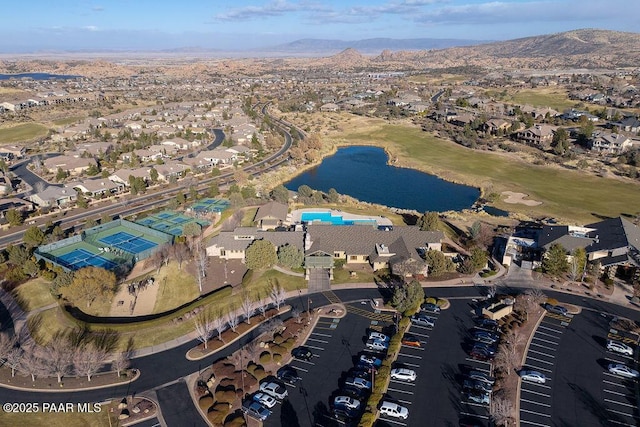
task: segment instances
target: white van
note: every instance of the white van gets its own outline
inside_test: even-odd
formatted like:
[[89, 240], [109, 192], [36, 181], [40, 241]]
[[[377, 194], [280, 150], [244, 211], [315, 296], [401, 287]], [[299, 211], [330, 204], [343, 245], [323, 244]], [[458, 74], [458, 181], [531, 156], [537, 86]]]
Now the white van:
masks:
[[383, 401], [380, 407], [380, 411], [381, 415], [384, 415], [405, 420], [408, 418], [409, 412], [407, 408], [399, 405], [393, 402]]

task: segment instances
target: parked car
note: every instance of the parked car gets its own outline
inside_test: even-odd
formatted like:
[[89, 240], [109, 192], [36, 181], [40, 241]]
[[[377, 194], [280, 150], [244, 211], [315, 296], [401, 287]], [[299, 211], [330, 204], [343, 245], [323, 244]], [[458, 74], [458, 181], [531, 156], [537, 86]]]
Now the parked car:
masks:
[[544, 307], [548, 312], [561, 315], [563, 316], [567, 316], [568, 312], [568, 310], [564, 307], [560, 305], [555, 305], [547, 303], [546, 303]]
[[365, 345], [368, 349], [375, 351], [383, 352], [387, 350], [388, 348], [388, 343], [382, 341], [376, 340], [368, 340]]
[[381, 341], [387, 343], [390, 341], [390, 337], [386, 335], [376, 331], [373, 331], [369, 333], [369, 335], [368, 339], [371, 340], [376, 340]]
[[253, 395], [253, 400], [261, 404], [267, 408], [272, 408], [277, 404], [277, 400], [273, 397], [265, 393], [259, 392]]
[[474, 348], [470, 351], [469, 355], [474, 359], [482, 361], [488, 361], [493, 359], [493, 355], [492, 357], [488, 352], [483, 349], [478, 348]]
[[411, 322], [416, 325], [431, 328], [433, 328], [435, 325], [436, 318], [428, 316], [422, 313], [417, 313], [411, 317]]
[[464, 399], [468, 402], [484, 405], [490, 405], [490, 394], [486, 393], [475, 390], [468, 390], [463, 393]]
[[543, 384], [547, 381], [545, 375], [537, 371], [529, 370], [520, 370], [519, 375], [523, 381], [534, 382], [539, 384]]
[[387, 401], [383, 401], [380, 407], [380, 411], [381, 415], [383, 415], [401, 419], [405, 420], [408, 418], [409, 412], [407, 408], [403, 406], [401, 406], [396, 403]]
[[421, 347], [421, 342], [418, 338], [418, 337], [411, 335], [405, 335], [402, 340], [402, 344], [407, 346], [416, 347]]
[[639, 371], [635, 370], [624, 364], [613, 363], [608, 365], [608, 371], [611, 373], [622, 377], [634, 379], [639, 377]]
[[352, 386], [364, 389], [370, 390], [372, 386], [372, 383], [368, 379], [356, 377], [349, 377], [345, 379], [345, 385], [348, 386]]
[[365, 401], [369, 394], [369, 390], [349, 385], [344, 385], [340, 390], [341, 394], [352, 396], [361, 401]]
[[379, 367], [382, 365], [382, 360], [371, 355], [366, 354], [362, 354], [359, 359], [358, 363], [362, 364], [366, 366]]
[[297, 373], [296, 369], [288, 365], [279, 368], [276, 374], [277, 378], [289, 384], [293, 384], [300, 380], [301, 378]]
[[355, 367], [350, 369], [347, 373], [347, 377], [355, 377], [369, 379], [372, 377], [372, 369], [373, 368], [368, 365], [363, 365], [359, 364]]
[[415, 371], [410, 369], [404, 368], [395, 368], [391, 370], [390, 375], [391, 379], [403, 381], [408, 382], [414, 382], [417, 376]]
[[242, 407], [242, 412], [249, 416], [257, 419], [263, 422], [270, 414], [271, 416], [271, 411], [266, 408], [261, 404], [257, 402], [253, 401], [246, 401]]
[[461, 427], [484, 427], [486, 426], [485, 422], [477, 418], [473, 417], [465, 416], [466, 417], [460, 419], [459, 422], [458, 426]]
[[438, 313], [442, 310], [441, 309], [438, 305], [431, 303], [426, 303], [421, 305], [421, 311], [433, 313]]
[[335, 397], [333, 403], [334, 407], [343, 407], [348, 408], [353, 410], [357, 410], [360, 408], [361, 402], [353, 397], [340, 395]]
[[500, 337], [499, 335], [487, 331], [477, 330], [472, 330], [472, 340], [489, 344], [492, 344], [499, 341]]
[[492, 393], [492, 385], [486, 382], [469, 379], [465, 379], [463, 383], [463, 389], [468, 390], [475, 390], [480, 391], [486, 393]]
[[282, 400], [288, 396], [287, 389], [282, 386], [274, 382], [265, 382], [260, 385], [259, 390], [262, 392], [272, 396], [279, 400]]
[[495, 382], [495, 378], [490, 376], [484, 372], [476, 370], [470, 370], [467, 374], [467, 378], [477, 381], [481, 381], [486, 383], [492, 386]]
[[331, 411], [334, 417], [335, 418], [341, 421], [346, 425], [351, 425], [352, 422], [360, 417], [360, 410], [354, 410], [344, 407], [334, 407]]
[[473, 349], [479, 349], [485, 351], [491, 356], [495, 356], [497, 351], [497, 347], [496, 343], [490, 344], [489, 344], [482, 342], [474, 342], [473, 347]]
[[607, 350], [626, 355], [631, 356], [633, 356], [633, 348], [629, 346], [628, 345], [618, 341], [608, 340], [607, 343]]
[[498, 329], [499, 325], [497, 321], [483, 316], [475, 317], [474, 321], [477, 326], [481, 328], [490, 330], [494, 330]]
[[301, 347], [294, 348], [291, 353], [294, 358], [302, 360], [309, 361], [313, 356], [313, 354], [310, 349], [304, 346], [299, 346]]

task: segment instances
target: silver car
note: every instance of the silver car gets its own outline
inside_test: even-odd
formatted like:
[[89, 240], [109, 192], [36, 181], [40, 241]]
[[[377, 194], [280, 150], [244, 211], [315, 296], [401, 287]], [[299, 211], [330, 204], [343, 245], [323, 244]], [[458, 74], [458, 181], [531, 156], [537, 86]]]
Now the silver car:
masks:
[[618, 341], [608, 340], [607, 343], [607, 350], [621, 354], [627, 355], [629, 356], [633, 356], [633, 348], [623, 343]]
[[537, 371], [529, 370], [523, 370], [519, 372], [520, 378], [524, 381], [532, 382], [540, 384], [545, 384], [546, 380], [546, 379], [545, 375]]
[[639, 372], [623, 364], [616, 363], [608, 364], [608, 371], [612, 374], [620, 376], [625, 378], [629, 378], [634, 379], [639, 377]]

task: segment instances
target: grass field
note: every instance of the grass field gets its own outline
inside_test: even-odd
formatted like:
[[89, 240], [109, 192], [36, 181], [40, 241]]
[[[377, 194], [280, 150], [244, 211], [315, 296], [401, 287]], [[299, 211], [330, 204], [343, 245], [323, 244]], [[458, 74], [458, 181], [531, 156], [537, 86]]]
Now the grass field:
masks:
[[195, 300], [199, 295], [198, 287], [193, 276], [186, 274], [184, 270], [178, 270], [178, 262], [172, 261], [167, 265], [161, 268], [159, 274], [154, 275], [156, 283], [158, 283], [159, 287], [154, 308], [152, 313], [161, 313]]
[[64, 427], [107, 427], [120, 425], [116, 419], [109, 420], [107, 410], [99, 413], [36, 413], [5, 413], [4, 411], [0, 413], [0, 427], [31, 426]]
[[562, 112], [567, 109], [575, 106], [577, 102], [568, 99], [566, 91], [558, 89], [539, 88], [541, 89], [521, 90], [511, 96], [510, 102], [521, 105], [528, 105], [536, 107], [549, 107], [559, 112]]
[[57, 302], [50, 292], [50, 286], [49, 282], [41, 278], [35, 278], [19, 286], [15, 290], [15, 296], [22, 309], [27, 312], [52, 304]]
[[62, 119], [54, 120], [52, 123], [57, 126], [63, 126], [72, 124], [77, 122], [84, 118], [80, 116], [71, 116], [73, 117], [69, 117]]
[[32, 123], [27, 123], [21, 124], [12, 127], [0, 128], [0, 143], [11, 144], [21, 142], [30, 141], [36, 138], [46, 136], [48, 131], [46, 127], [40, 124]]
[[243, 218], [241, 222], [241, 226], [244, 227], [249, 227], [253, 226], [253, 219], [258, 209], [257, 207], [255, 208], [250, 208], [245, 210]]
[[370, 126], [367, 131], [341, 134], [340, 143], [385, 146], [398, 160], [399, 164], [432, 173], [451, 181], [481, 187], [486, 191], [499, 193], [508, 190], [529, 194], [531, 199], [542, 201], [542, 205], [535, 207], [497, 202], [497, 207], [526, 214], [530, 216], [553, 216], [582, 223], [598, 221], [598, 216], [618, 216], [622, 214], [635, 215], [640, 208], [640, 185], [588, 175], [581, 172], [528, 164], [502, 155], [471, 150], [447, 141], [436, 138], [414, 127], [390, 125], [380, 121], [378, 126]]

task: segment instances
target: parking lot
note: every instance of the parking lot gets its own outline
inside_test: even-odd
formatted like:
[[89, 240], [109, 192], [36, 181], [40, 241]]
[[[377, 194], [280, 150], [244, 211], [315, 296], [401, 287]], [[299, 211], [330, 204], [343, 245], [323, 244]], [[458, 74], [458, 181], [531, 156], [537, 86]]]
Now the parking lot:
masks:
[[526, 357], [523, 369], [529, 369], [542, 373], [546, 379], [544, 384], [522, 381], [520, 399], [520, 425], [525, 426], [551, 426], [553, 397], [552, 393], [554, 384], [557, 352], [563, 334], [572, 321], [573, 317], [567, 317], [550, 313], [546, 313], [542, 321], [536, 330], [531, 341]]

